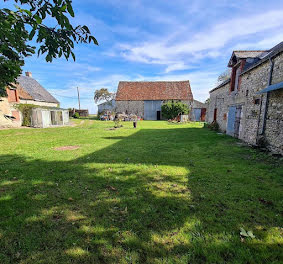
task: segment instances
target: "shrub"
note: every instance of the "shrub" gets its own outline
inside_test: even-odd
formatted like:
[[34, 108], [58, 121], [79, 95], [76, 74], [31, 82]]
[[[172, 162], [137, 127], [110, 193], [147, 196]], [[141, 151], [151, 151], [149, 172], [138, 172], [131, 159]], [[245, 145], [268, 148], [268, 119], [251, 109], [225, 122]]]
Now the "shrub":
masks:
[[75, 112], [73, 116], [73, 118], [79, 118], [80, 117], [79, 113]]
[[31, 126], [31, 119], [32, 109], [38, 107], [38, 106], [30, 104], [20, 104], [15, 106], [22, 114], [23, 119], [22, 122], [22, 126]]
[[189, 113], [189, 109], [188, 105], [185, 104], [180, 102], [168, 102], [164, 104], [163, 104], [161, 108], [162, 112], [162, 116], [166, 118], [167, 119], [173, 119], [182, 114], [187, 114]]
[[208, 127], [208, 128], [215, 131], [219, 131], [219, 124], [215, 121], [214, 121], [206, 126]]

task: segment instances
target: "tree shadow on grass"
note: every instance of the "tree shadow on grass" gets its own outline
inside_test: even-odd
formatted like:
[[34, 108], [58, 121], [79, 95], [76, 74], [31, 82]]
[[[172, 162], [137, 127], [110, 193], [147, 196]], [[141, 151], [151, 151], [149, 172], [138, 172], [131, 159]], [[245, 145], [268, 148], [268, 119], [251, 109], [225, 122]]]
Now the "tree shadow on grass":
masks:
[[[3, 263], [117, 263], [121, 262], [128, 263], [260, 263], [266, 260], [270, 263], [279, 261], [281, 247], [277, 239], [270, 239], [274, 234], [278, 236], [276, 227], [280, 226], [280, 218], [279, 195], [275, 193], [281, 189], [276, 180], [283, 168], [259, 164], [254, 151], [236, 146], [234, 139], [217, 135], [204, 129], [179, 129], [155, 129], [141, 130], [129, 137], [113, 137], [117, 142], [106, 148], [70, 161], [58, 161], [28, 160], [24, 157], [15, 155], [1, 156], [0, 209], [0, 257]], [[256, 240], [246, 239], [241, 242], [239, 235], [239, 227], [252, 229], [257, 236]], [[259, 198], [272, 201], [272, 205], [262, 204]]]

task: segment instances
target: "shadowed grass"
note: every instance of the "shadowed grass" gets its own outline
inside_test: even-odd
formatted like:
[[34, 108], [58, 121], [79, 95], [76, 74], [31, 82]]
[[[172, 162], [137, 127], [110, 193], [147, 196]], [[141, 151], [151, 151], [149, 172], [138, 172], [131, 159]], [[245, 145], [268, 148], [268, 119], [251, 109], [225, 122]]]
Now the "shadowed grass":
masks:
[[[0, 131], [2, 140], [0, 152], [0, 263], [264, 263], [279, 263], [282, 250], [282, 181], [283, 169], [282, 160], [271, 157], [252, 149], [238, 145], [236, 139], [204, 129], [200, 123], [194, 123], [181, 125], [164, 122], [138, 122], [138, 129], [133, 129], [131, 123], [123, 123], [124, 127], [117, 130], [108, 130], [114, 123], [89, 120], [74, 120], [79, 126], [53, 129], [28, 129]], [[240, 227], [253, 231], [256, 239], [240, 239], [239, 231]], [[65, 151], [59, 151], [54, 148], [72, 145], [81, 148]]]

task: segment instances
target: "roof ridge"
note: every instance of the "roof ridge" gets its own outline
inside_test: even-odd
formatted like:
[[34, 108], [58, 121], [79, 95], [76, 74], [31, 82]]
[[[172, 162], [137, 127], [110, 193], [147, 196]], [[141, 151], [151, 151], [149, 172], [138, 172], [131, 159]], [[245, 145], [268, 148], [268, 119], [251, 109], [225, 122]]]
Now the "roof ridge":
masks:
[[268, 50], [233, 50], [233, 52], [266, 52], [270, 50]]

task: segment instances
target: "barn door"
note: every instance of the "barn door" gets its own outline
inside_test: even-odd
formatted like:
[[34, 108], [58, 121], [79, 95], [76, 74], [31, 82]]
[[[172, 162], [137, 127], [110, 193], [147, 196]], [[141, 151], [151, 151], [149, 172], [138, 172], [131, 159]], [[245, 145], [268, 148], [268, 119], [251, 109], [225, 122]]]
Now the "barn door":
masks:
[[230, 106], [229, 109], [228, 115], [227, 130], [227, 134], [237, 138], [239, 137], [240, 126], [241, 120], [241, 116], [242, 106], [240, 105], [236, 106]]
[[161, 111], [161, 101], [144, 101], [144, 119], [147, 120], [157, 120], [157, 112], [160, 111]]

